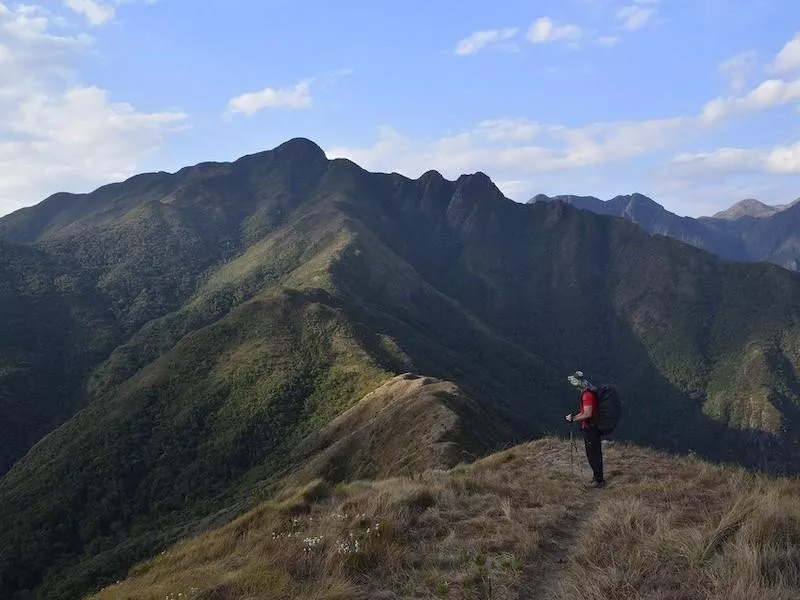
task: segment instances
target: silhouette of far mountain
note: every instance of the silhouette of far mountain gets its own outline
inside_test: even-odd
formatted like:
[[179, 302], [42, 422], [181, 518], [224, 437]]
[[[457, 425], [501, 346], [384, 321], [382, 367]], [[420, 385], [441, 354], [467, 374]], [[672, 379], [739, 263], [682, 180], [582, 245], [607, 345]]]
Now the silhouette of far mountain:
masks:
[[786, 205], [770, 206], [755, 200], [745, 200], [711, 217], [690, 218], [674, 214], [647, 196], [636, 194], [619, 196], [606, 201], [590, 196], [561, 195], [552, 197], [541, 194], [534, 196], [528, 203], [535, 203], [559, 201], [598, 214], [624, 218], [644, 228], [648, 233], [668, 236], [716, 254], [729, 260], [754, 262], [759, 261], [770, 262], [795, 271], [800, 269], [800, 229], [796, 225], [800, 208], [798, 201]]

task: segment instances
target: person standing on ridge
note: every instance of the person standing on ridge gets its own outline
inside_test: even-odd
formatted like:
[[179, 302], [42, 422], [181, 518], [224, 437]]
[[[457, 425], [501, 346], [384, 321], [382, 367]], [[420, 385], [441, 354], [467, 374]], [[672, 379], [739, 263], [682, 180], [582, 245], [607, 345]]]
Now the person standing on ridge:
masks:
[[592, 488], [599, 488], [604, 486], [602, 446], [600, 432], [594, 418], [598, 412], [598, 395], [593, 385], [583, 376], [583, 372], [578, 371], [573, 375], [568, 376], [569, 383], [580, 390], [580, 413], [566, 415], [566, 420], [571, 423], [580, 422], [584, 438], [586, 455], [590, 466], [593, 472], [593, 478], [586, 486]]

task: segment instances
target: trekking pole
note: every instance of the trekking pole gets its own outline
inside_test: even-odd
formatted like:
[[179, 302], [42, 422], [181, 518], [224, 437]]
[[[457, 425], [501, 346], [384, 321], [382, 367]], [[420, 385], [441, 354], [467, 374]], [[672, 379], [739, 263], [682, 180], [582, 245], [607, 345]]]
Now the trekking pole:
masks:
[[[573, 433], [573, 427], [570, 427], [570, 446], [571, 468], [571, 476], [575, 477], [574, 476], [574, 471], [572, 466], [574, 453], [577, 453], [577, 444], [574, 438]], [[581, 461], [579, 459], [579, 470], [581, 479], [583, 478], [582, 465]]]
[[570, 435], [570, 469], [571, 477], [574, 477], [574, 470], [573, 447], [573, 430], [572, 426], [569, 427]]

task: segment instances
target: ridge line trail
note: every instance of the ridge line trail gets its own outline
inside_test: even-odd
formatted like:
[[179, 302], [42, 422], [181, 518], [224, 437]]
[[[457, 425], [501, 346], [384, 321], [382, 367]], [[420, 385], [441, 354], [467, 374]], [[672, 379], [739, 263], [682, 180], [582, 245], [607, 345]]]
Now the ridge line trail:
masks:
[[[584, 529], [609, 491], [607, 487], [603, 489], [578, 489], [576, 494], [564, 502], [566, 510], [563, 516], [545, 530], [545, 535], [540, 540], [535, 551], [527, 558], [523, 568], [517, 600], [558, 600], [565, 597], [559, 594], [559, 583], [566, 572], [571, 565]], [[570, 476], [569, 446], [566, 444], [549, 452], [529, 457], [533, 468], [540, 467], [557, 470]], [[574, 478], [580, 486], [583, 482], [580, 478], [579, 461], [586, 462], [583, 447], [579, 446], [573, 457], [574, 461]], [[583, 480], [588, 480], [591, 474], [587, 464], [583, 464]]]

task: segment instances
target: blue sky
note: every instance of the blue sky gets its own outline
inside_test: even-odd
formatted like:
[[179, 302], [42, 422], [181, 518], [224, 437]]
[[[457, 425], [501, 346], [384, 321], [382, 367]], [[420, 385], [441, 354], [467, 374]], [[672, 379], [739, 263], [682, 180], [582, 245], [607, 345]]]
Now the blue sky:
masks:
[[273, 0], [26, 0], [25, 4], [0, 0], [0, 214], [37, 202], [55, 191], [84, 192], [142, 171], [171, 170], [206, 160], [233, 160], [301, 135], [316, 141], [330, 157], [347, 156], [368, 169], [417, 176], [432, 168], [451, 178], [477, 171], [488, 173], [509, 197], [523, 202], [535, 194], [590, 194], [605, 198], [639, 191], [681, 214], [707, 215], [748, 196], [779, 204], [800, 197], [800, 11], [795, 0], [610, 0], [474, 1], [438, 0], [394, 2]]

